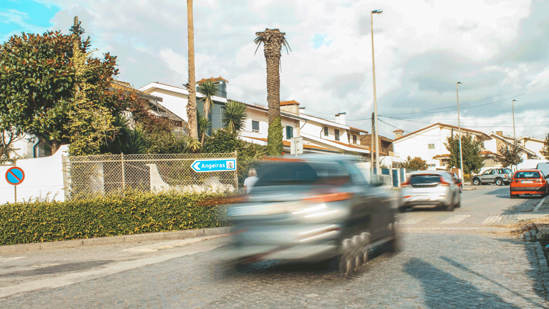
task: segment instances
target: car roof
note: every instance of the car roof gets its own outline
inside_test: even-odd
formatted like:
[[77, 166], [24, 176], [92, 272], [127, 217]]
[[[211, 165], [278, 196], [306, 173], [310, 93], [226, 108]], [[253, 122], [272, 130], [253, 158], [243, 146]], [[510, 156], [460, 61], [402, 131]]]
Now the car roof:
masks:
[[429, 170], [425, 170], [423, 171], [415, 171], [410, 173], [410, 175], [428, 175], [426, 174], [439, 175], [448, 174], [448, 172], [446, 171]]
[[538, 169], [522, 169], [520, 170], [516, 171], [518, 172], [540, 172], [540, 170]]

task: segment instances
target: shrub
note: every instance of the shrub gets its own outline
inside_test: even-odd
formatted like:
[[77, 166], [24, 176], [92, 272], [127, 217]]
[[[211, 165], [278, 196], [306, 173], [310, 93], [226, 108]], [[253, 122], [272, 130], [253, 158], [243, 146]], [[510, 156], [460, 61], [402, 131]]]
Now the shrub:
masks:
[[165, 193], [157, 194], [132, 192], [123, 197], [118, 196], [100, 197], [84, 200], [76, 200], [61, 202], [42, 202], [7, 204], [0, 207], [0, 245], [80, 239], [109, 236], [127, 235], [151, 232], [157, 232], [204, 228], [225, 226], [230, 224], [224, 215], [224, 206], [221, 206], [224, 196], [204, 195], [188, 195], [172, 193]]

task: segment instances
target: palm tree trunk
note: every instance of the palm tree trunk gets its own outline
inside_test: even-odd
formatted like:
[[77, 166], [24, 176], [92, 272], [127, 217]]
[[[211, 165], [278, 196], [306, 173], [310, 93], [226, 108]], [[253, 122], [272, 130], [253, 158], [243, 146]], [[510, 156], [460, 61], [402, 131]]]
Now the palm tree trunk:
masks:
[[194, 37], [193, 14], [193, 0], [187, 0], [188, 34], [188, 64], [189, 80], [187, 85], [187, 89], [189, 93], [189, 98], [187, 108], [188, 124], [191, 138], [198, 140], [197, 117], [196, 90], [195, 70], [194, 51]]

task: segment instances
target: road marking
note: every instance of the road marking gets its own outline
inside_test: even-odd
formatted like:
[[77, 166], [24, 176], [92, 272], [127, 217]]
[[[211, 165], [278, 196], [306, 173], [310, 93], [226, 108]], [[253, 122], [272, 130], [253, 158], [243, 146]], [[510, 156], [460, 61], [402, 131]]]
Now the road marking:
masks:
[[455, 215], [441, 222], [443, 224], [456, 224], [464, 220], [469, 217], [471, 216], [469, 215]]
[[402, 224], [416, 224], [423, 220], [425, 218], [417, 216], [419, 217], [410, 218], [405, 220], [403, 220], [398, 223]]
[[26, 258], [24, 257], [14, 257], [10, 258], [0, 258], [0, 263], [5, 263], [11, 261], [22, 259]]
[[545, 200], [548, 197], [546, 197], [542, 199], [541, 200], [538, 204], [534, 209], [533, 212], [537, 212], [543, 204]]
[[492, 224], [497, 223], [502, 221], [503, 217], [501, 216], [489, 216], [484, 220], [483, 224]]

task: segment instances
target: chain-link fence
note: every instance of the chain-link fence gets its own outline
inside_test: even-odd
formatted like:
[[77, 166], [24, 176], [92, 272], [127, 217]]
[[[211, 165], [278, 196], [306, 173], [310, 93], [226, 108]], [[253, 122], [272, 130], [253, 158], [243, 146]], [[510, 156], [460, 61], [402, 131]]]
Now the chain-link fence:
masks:
[[[132, 190], [147, 192], [156, 192], [173, 190], [185, 193], [218, 193], [238, 189], [238, 183], [236, 163], [236, 153], [227, 153], [215, 154], [158, 154], [116, 155], [70, 156], [64, 158], [63, 163], [65, 195], [66, 199], [72, 199], [99, 195], [122, 194], [127, 191]], [[198, 163], [194, 165], [198, 172], [191, 167], [196, 160], [205, 160], [206, 168]], [[230, 171], [219, 171], [207, 172], [211, 167], [225, 169], [230, 169]]]

